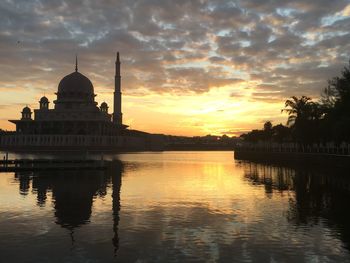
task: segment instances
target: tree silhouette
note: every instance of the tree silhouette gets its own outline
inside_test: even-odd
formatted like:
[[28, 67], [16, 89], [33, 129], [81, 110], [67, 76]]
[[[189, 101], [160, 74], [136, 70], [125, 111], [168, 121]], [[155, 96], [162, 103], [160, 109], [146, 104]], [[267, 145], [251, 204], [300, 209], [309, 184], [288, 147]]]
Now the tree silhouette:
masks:
[[332, 79], [328, 81], [328, 86], [321, 95], [321, 104], [324, 109], [325, 113], [325, 120], [322, 127], [322, 131], [324, 140], [331, 140], [337, 142], [345, 141], [348, 142], [350, 141], [350, 60], [349, 65], [343, 69], [340, 76]]
[[288, 114], [287, 127], [282, 125], [272, 126], [271, 122], [265, 122], [263, 130], [254, 130], [241, 136], [245, 140], [250, 142], [265, 141], [283, 142], [291, 140], [305, 145], [313, 143], [330, 142], [340, 143], [343, 142], [350, 142], [350, 60], [349, 65], [344, 67], [340, 76], [328, 80], [328, 86], [322, 92], [319, 102], [314, 102], [310, 97], [304, 96], [299, 97], [293, 96], [289, 99], [285, 101], [285, 107], [280, 111]]
[[265, 140], [266, 140], [270, 141], [272, 138], [273, 132], [272, 127], [273, 127], [271, 122], [269, 121], [268, 121], [264, 123], [264, 134]]
[[293, 96], [285, 102], [285, 107], [281, 112], [286, 112], [289, 116], [287, 121], [287, 125], [291, 127], [293, 138], [298, 142], [304, 144], [309, 144], [313, 142], [318, 139], [318, 136], [315, 136], [315, 131], [317, 134], [317, 129], [316, 129], [319, 125], [319, 121], [323, 114], [318, 104], [313, 102], [312, 102], [311, 98], [304, 96], [299, 97]]
[[277, 125], [272, 127], [272, 135], [273, 141], [280, 143], [287, 141], [291, 139], [290, 136], [290, 130], [288, 127], [281, 124], [279, 124]]
[[295, 96], [294, 96], [290, 99], [286, 100], [284, 109], [282, 109], [282, 112], [286, 112], [289, 116], [287, 121], [287, 125], [295, 125], [300, 121], [309, 119], [311, 115], [311, 109], [312, 105], [311, 98], [304, 96], [303, 96], [299, 98]]

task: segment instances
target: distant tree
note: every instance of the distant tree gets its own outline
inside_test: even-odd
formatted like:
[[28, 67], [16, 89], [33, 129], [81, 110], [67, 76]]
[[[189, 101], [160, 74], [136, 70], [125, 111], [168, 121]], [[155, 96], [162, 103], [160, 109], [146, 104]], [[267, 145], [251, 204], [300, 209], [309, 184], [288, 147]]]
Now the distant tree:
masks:
[[245, 141], [249, 142], [253, 142], [255, 143], [261, 141], [265, 141], [265, 135], [264, 131], [255, 129], [257, 130], [252, 130], [252, 131], [245, 134], [242, 134], [240, 137], [244, 139]]
[[272, 123], [269, 121], [268, 121], [264, 123], [264, 131], [268, 131], [272, 130]]
[[273, 135], [272, 126], [273, 128], [271, 121], [268, 121], [264, 123], [263, 131], [264, 133], [264, 137], [265, 137], [264, 139], [268, 141], [272, 139], [272, 133]]
[[284, 142], [291, 141], [291, 128], [283, 125], [281, 124], [275, 126], [274, 127], [270, 121], [266, 121], [262, 130], [252, 130], [252, 131], [245, 134], [242, 134], [240, 137], [244, 139], [245, 141], [250, 142], [257, 142], [261, 141], [268, 142], [276, 142], [280, 143]]
[[230, 140], [230, 137], [225, 134], [221, 136], [220, 140], [224, 142], [226, 142]]
[[280, 143], [287, 141], [288, 141], [292, 138], [290, 138], [291, 134], [290, 128], [281, 124], [279, 124], [275, 126], [274, 125], [272, 129], [273, 133], [272, 135], [273, 141]]

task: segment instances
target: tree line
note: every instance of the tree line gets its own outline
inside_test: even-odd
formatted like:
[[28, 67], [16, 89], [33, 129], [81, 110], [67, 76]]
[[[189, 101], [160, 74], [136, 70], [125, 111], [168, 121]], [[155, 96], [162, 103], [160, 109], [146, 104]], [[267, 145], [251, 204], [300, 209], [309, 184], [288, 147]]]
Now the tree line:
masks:
[[350, 60], [349, 64], [343, 68], [340, 75], [329, 80], [326, 88], [322, 92], [319, 101], [313, 101], [310, 97], [304, 96], [293, 96], [289, 99], [285, 101], [285, 107], [281, 111], [286, 113], [288, 117], [286, 125], [280, 124], [273, 126], [271, 122], [267, 121], [261, 130], [253, 130], [247, 133], [240, 135], [244, 140], [250, 142], [267, 141], [283, 143], [284, 142], [294, 142], [305, 145], [309, 145], [315, 143], [320, 144], [330, 142], [338, 144], [342, 142], [350, 143]]

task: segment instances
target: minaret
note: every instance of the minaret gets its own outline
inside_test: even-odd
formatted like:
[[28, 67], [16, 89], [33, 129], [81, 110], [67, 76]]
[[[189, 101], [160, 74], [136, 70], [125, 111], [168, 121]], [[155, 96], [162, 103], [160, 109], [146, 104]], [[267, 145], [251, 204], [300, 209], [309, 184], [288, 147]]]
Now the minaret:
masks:
[[118, 125], [122, 125], [122, 121], [121, 102], [121, 82], [120, 67], [120, 63], [119, 52], [117, 52], [117, 55], [115, 65], [115, 82], [114, 101], [114, 105], [113, 122]]
[[79, 71], [78, 70], [78, 58], [76, 53], [76, 59], [75, 68], [75, 72]]

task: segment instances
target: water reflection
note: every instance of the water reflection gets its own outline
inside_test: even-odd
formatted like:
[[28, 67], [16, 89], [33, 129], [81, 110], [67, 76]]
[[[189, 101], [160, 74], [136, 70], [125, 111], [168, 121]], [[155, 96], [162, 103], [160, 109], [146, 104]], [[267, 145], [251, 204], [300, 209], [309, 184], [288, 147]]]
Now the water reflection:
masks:
[[58, 171], [23, 173], [15, 173], [15, 178], [19, 185], [19, 194], [27, 196], [30, 189], [36, 194], [37, 204], [40, 207], [44, 207], [48, 199], [48, 195], [51, 195], [54, 211], [55, 223], [68, 230], [73, 246], [75, 241], [74, 234], [75, 229], [81, 227], [86, 224], [90, 223], [93, 203], [96, 198], [105, 198], [107, 194], [107, 188], [112, 187], [112, 195], [113, 231], [114, 235], [112, 240], [115, 255], [119, 247], [118, 229], [120, 205], [120, 193], [121, 183], [122, 163], [119, 161], [113, 161], [107, 171], [101, 170], [82, 170]]
[[[30, 174], [1, 174], [0, 182], [0, 255], [12, 262], [25, 262], [29, 260], [39, 262], [311, 262], [349, 261], [349, 222], [348, 205], [344, 202], [349, 198], [350, 186], [346, 174], [294, 167], [290, 168], [252, 163], [235, 163], [230, 152], [186, 152], [119, 154], [120, 160], [108, 171], [37, 172]], [[18, 254], [18, 247], [24, 252]]]
[[251, 162], [248, 162], [243, 165], [244, 169], [245, 177], [250, 180], [254, 184], [259, 184], [264, 185], [265, 189], [265, 193], [269, 196], [272, 194], [274, 189], [280, 192], [288, 190], [293, 190], [294, 186], [294, 181], [293, 179], [295, 175], [295, 170], [291, 168], [282, 167], [269, 165], [264, 165]]
[[347, 248], [350, 249], [350, 213], [349, 206], [347, 202], [350, 198], [350, 181], [346, 170], [336, 169], [328, 170], [312, 169], [305, 167], [298, 167], [290, 168], [268, 165], [252, 163], [244, 163], [244, 177], [254, 184], [263, 185], [265, 189], [265, 193], [270, 196], [275, 192], [282, 193], [286, 191], [293, 191], [294, 197], [289, 199], [289, 208], [286, 216], [289, 222], [297, 226], [316, 225], [324, 223], [333, 230], [334, 235], [341, 238]]

